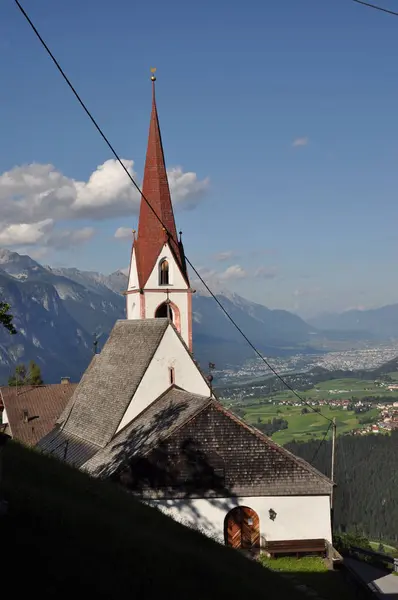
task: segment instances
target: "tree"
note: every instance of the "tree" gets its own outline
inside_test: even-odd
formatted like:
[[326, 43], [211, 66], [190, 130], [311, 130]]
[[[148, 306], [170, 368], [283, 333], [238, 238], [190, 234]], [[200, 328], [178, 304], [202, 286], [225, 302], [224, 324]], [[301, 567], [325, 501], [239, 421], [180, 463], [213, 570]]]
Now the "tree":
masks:
[[41, 385], [43, 384], [43, 380], [41, 376], [41, 371], [39, 366], [32, 360], [31, 360], [29, 364], [29, 368], [28, 383], [31, 385]]
[[13, 375], [9, 378], [8, 384], [9, 386], [38, 385], [42, 385], [43, 381], [40, 368], [32, 359], [29, 364], [29, 368], [28, 370], [24, 364], [20, 364], [15, 367], [15, 371]]
[[24, 364], [20, 364], [15, 367], [15, 371], [13, 375], [9, 378], [8, 383], [9, 386], [19, 386], [24, 385], [26, 384], [27, 372], [26, 368]]
[[17, 332], [12, 322], [13, 320], [13, 315], [9, 313], [10, 307], [10, 305], [6, 303], [2, 302], [0, 302], [0, 325], [4, 326], [9, 332], [11, 334], [16, 334]]

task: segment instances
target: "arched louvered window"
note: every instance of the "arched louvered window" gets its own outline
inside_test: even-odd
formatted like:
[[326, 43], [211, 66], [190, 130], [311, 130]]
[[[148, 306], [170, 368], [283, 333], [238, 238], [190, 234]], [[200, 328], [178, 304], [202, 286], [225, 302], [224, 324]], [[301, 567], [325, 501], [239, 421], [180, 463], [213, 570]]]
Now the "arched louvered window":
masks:
[[159, 269], [159, 284], [162, 285], [168, 285], [169, 283], [169, 264], [167, 260], [168, 259], [164, 259], [160, 262]]

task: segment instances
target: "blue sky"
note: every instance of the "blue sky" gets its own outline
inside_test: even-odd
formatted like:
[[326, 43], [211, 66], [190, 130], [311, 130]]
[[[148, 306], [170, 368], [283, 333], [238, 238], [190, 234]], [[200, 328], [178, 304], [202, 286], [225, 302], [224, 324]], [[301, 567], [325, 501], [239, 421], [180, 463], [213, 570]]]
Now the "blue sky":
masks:
[[[306, 316], [325, 311], [398, 302], [397, 264], [398, 102], [397, 52], [398, 48], [398, 19], [344, 0], [287, 0], [273, 3], [250, 0], [244, 4], [224, 0], [189, 3], [176, 0], [133, 3], [126, 0], [58, 0], [26, 0], [23, 4], [123, 159], [132, 160], [139, 181], [143, 170], [150, 110], [149, 68], [156, 65], [158, 107], [168, 168], [182, 167], [176, 176], [176, 217], [190, 259], [212, 278], [219, 277], [225, 286], [265, 305], [297, 311]], [[111, 272], [128, 264], [130, 240], [114, 238], [116, 229], [137, 226], [136, 201], [131, 200], [122, 174], [109, 162], [94, 186], [83, 187], [93, 173], [112, 156], [51, 63], [12, 0], [5, 0], [0, 7], [0, 235], [0, 244], [37, 256], [45, 263]], [[71, 189], [83, 188], [80, 210], [72, 210], [65, 198]], [[183, 173], [192, 173], [184, 188]], [[384, 6], [394, 8], [394, 0], [385, 0]]]

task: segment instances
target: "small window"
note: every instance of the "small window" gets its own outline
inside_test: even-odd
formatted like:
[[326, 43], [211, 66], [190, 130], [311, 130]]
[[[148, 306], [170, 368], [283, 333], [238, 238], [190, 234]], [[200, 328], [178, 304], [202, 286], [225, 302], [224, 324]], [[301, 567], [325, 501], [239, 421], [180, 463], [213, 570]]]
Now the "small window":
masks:
[[167, 260], [168, 259], [163, 259], [160, 264], [159, 283], [161, 285], [168, 285], [169, 283], [169, 264]]
[[170, 385], [173, 385], [175, 382], [175, 375], [174, 368], [172, 367], [169, 368], [169, 373]]

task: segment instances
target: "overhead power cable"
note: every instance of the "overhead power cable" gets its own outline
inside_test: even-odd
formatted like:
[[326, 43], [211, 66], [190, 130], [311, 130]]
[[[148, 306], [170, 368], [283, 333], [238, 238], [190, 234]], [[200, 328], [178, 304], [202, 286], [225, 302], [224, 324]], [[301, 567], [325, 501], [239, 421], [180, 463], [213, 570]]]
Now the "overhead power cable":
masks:
[[353, 0], [353, 2], [355, 2], [364, 6], [395, 16], [398, 16], [398, 12], [395, 12], [391, 10], [375, 5], [365, 2], [361, 0]]
[[[43, 38], [19, 1], [15, 0], [16, 4], [40, 42], [53, 62], [77, 100], [104, 141], [117, 161], [120, 165], [142, 198], [171, 239], [178, 245], [178, 242], [162, 221], [151, 204], [142, 192], [139, 186], [129, 171], [123, 163], [118, 154], [87, 107]], [[207, 284], [189, 259], [185, 256], [186, 261], [205, 288], [228, 319], [245, 340], [255, 353], [264, 363], [277, 379], [299, 399], [301, 403], [307, 406], [312, 410], [332, 423], [332, 420], [316, 410], [313, 406], [303, 399], [289, 383], [285, 380], [259, 351], [228, 312]]]
[[327, 429], [315, 452], [310, 462], [311, 465], [314, 465], [314, 462], [322, 446], [326, 439], [330, 429], [332, 427], [333, 423], [333, 421], [332, 420], [329, 424]]

